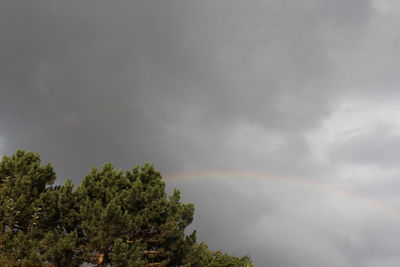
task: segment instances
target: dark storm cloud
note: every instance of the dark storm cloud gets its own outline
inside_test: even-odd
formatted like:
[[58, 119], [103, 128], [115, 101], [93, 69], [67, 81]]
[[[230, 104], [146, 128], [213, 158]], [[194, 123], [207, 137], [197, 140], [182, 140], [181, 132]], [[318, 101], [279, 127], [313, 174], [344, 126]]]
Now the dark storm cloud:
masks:
[[[398, 137], [379, 128], [344, 141], [340, 138], [332, 141], [325, 127], [345, 97], [385, 101], [389, 98], [396, 103], [398, 80], [397, 28], [393, 26], [399, 20], [388, 1], [321, 1], [317, 0], [275, 1], [214, 1], [149, 0], [143, 1], [76, 1], [43, 0], [33, 1], [5, 0], [0, 3], [0, 148], [2, 153], [12, 153], [19, 148], [36, 150], [55, 165], [61, 181], [68, 176], [78, 183], [91, 166], [110, 161], [122, 168], [151, 161], [164, 173], [217, 169], [265, 171], [316, 180], [339, 176], [332, 184], [345, 180], [353, 189], [360, 185], [361, 181], [349, 179], [343, 168], [378, 163], [382, 169], [396, 164]], [[183, 200], [196, 202], [198, 212], [193, 227], [200, 229], [199, 238], [208, 242], [214, 248], [221, 248], [238, 254], [251, 253], [258, 266], [390, 266], [399, 262], [395, 252], [387, 250], [389, 244], [384, 242], [395, 225], [391, 223], [385, 232], [378, 229], [389, 220], [371, 220], [374, 216], [355, 205], [356, 212], [346, 210], [350, 205], [343, 199], [324, 194], [311, 194], [301, 188], [244, 180], [194, 180], [169, 182], [183, 190]], [[360, 240], [376, 240], [381, 247], [364, 245]], [[356, 246], [359, 252], [349, 249], [350, 244]], [[387, 182], [380, 191], [387, 192]], [[320, 156], [315, 155], [314, 150], [322, 151]], [[385, 99], [377, 89], [384, 90]]]
[[[7, 1], [2, 4], [2, 58], [1, 85], [2, 89], [1, 108], [2, 134], [7, 140], [6, 152], [11, 152], [20, 147], [38, 150], [56, 162], [65, 161], [60, 167], [62, 175], [75, 176], [81, 174], [83, 166], [113, 159], [125, 167], [132, 162], [154, 161], [162, 170], [175, 170], [185, 157], [206, 161], [207, 150], [195, 155], [204, 147], [188, 137], [176, 140], [162, 130], [179, 126], [187, 113], [199, 111], [198, 123], [183, 131], [200, 129], [214, 147], [218, 147], [238, 121], [251, 121], [273, 131], [301, 131], [313, 126], [329, 109], [328, 95], [319, 88], [331, 69], [326, 47], [320, 45], [331, 29], [354, 27], [360, 31], [369, 11], [364, 2], [325, 4], [318, 1], [284, 3], [257, 1], [250, 6], [240, 1], [211, 1], [200, 3], [193, 1], [147, 2], [125, 1], [113, 3], [105, 1], [69, 2], [55, 1]], [[170, 151], [182, 143], [185, 148], [181, 155], [171, 155]], [[78, 171], [68, 172], [65, 168], [71, 161]]]

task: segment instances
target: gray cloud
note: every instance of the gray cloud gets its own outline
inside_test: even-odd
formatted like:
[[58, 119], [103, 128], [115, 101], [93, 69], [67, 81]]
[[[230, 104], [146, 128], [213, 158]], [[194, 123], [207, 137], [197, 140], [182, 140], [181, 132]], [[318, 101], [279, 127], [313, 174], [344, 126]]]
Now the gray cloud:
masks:
[[[37, 150], [56, 167], [60, 181], [70, 176], [77, 184], [92, 165], [113, 162], [119, 168], [128, 168], [132, 165], [152, 161], [164, 174], [208, 170], [220, 170], [268, 172], [346, 188], [366, 197], [378, 198], [393, 205], [400, 204], [396, 190], [398, 171], [396, 164], [399, 125], [397, 117], [399, 75], [398, 30], [398, 6], [389, 0], [373, 1], [328, 1], [312, 0], [290, 1], [241, 1], [237, 0], [171, 1], [93, 1], [5, 0], [0, 3], [0, 146], [1, 153], [12, 153], [19, 148]], [[398, 243], [389, 241], [396, 228], [392, 220], [375, 212], [366, 212], [364, 206], [329, 192], [311, 193], [299, 186], [243, 179], [169, 180], [170, 187], [181, 187], [185, 201], [193, 201], [197, 206], [197, 216], [193, 227], [199, 229], [199, 239], [207, 242], [213, 247], [239, 254], [251, 253], [258, 266], [398, 266]], [[354, 115], [341, 112], [343, 103], [365, 101], [365, 108]], [[353, 134], [369, 125], [372, 130]], [[344, 138], [345, 131], [353, 133]]]
[[392, 127], [385, 125], [378, 126], [344, 140], [332, 145], [330, 156], [332, 160], [342, 162], [347, 164], [364, 165], [383, 165], [386, 167], [397, 167], [399, 162], [398, 161], [400, 154], [400, 136], [393, 132]]

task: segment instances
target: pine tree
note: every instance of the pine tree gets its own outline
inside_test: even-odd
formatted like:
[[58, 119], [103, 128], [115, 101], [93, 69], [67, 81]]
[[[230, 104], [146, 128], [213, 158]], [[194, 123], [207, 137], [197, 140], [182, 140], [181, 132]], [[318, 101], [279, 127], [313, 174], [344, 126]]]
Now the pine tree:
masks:
[[[194, 209], [193, 204], [181, 204], [178, 190], [169, 198], [165, 192], [165, 185], [160, 174], [149, 164], [141, 168], [137, 167], [125, 173], [115, 170], [111, 164], [105, 164], [101, 170], [93, 169], [91, 173], [85, 177], [81, 185], [77, 190], [77, 196], [79, 201], [81, 226], [86, 245], [84, 253], [85, 261], [104, 266], [110, 263], [116, 262], [125, 257], [125, 250], [142, 251], [142, 260], [149, 266], [179, 266], [195, 241], [193, 236], [185, 236], [184, 230], [192, 221]], [[121, 252], [121, 257], [117, 254]]]
[[40, 266], [44, 263], [52, 262], [60, 266], [79, 266], [80, 262], [76, 257], [75, 247], [78, 241], [78, 236], [76, 231], [77, 221], [72, 222], [77, 209], [73, 209], [72, 184], [68, 180], [64, 186], [50, 187], [57, 177], [50, 164], [42, 165], [39, 153], [19, 151], [10, 157], [4, 156], [0, 164], [0, 218], [4, 218], [0, 222], [0, 260], [1, 266]]
[[7, 260], [16, 265], [16, 264], [35, 266], [39, 261], [37, 247], [37, 242], [43, 234], [43, 230], [37, 224], [39, 210], [36, 200], [39, 199], [41, 194], [46, 191], [46, 186], [52, 184], [56, 177], [51, 165], [42, 166], [39, 155], [32, 152], [27, 153], [23, 151], [19, 151], [11, 157], [4, 157], [0, 164], [0, 218], [3, 218], [0, 223], [1, 239], [1, 254], [7, 255]]
[[161, 174], [149, 164], [126, 171], [115, 170], [111, 164], [106, 164], [99, 170], [95, 168], [84, 178], [80, 186], [75, 191], [71, 181], [67, 180], [64, 185], [52, 186], [57, 176], [50, 164], [42, 165], [39, 154], [20, 150], [10, 157], [4, 156], [0, 164], [0, 266], [11, 267], [42, 267], [46, 266], [65, 267], [77, 267], [83, 264], [91, 266], [142, 267], [252, 267], [249, 257], [238, 258], [218, 251], [212, 252], [204, 243], [196, 244], [195, 231], [190, 235], [185, 234], [186, 227], [193, 221], [194, 205], [181, 203], [179, 190], [175, 190], [172, 195], [167, 195]]

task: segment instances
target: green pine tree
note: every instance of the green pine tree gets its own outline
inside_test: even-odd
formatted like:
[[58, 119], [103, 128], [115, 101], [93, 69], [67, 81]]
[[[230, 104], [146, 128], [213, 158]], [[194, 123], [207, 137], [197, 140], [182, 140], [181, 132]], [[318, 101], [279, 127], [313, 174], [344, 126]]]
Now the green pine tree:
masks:
[[5, 255], [9, 264], [36, 266], [40, 261], [38, 247], [38, 242], [43, 235], [46, 229], [41, 227], [38, 222], [40, 209], [37, 205], [37, 201], [40, 197], [42, 193], [46, 192], [47, 186], [53, 183], [56, 177], [52, 167], [48, 164], [43, 166], [37, 153], [29, 152], [19, 151], [10, 157], [4, 156], [0, 164], [0, 218], [3, 218], [0, 223], [1, 239], [1, 254]]
[[[84, 251], [85, 261], [102, 266], [124, 258], [127, 250], [137, 250], [140, 246], [142, 250], [141, 259], [150, 266], [179, 266], [194, 242], [194, 236], [186, 236], [184, 230], [192, 222], [194, 209], [193, 204], [180, 204], [179, 199], [179, 192], [175, 191], [173, 195], [168, 197], [165, 191], [165, 185], [160, 174], [150, 165], [146, 165], [141, 168], [137, 167], [125, 173], [115, 170], [111, 164], [105, 164], [101, 170], [93, 169], [91, 173], [85, 177], [81, 185], [77, 190], [77, 194], [80, 210], [81, 229], [85, 239], [85, 246]], [[113, 248], [115, 244], [119, 244], [117, 249]], [[118, 256], [118, 251], [121, 251], [121, 256]], [[122, 239], [124, 245], [120, 244]]]
[[32, 152], [19, 151], [10, 157], [4, 156], [0, 164], [0, 218], [4, 218], [0, 222], [0, 263], [4, 266], [8, 264], [12, 266], [42, 266], [46, 263], [53, 263], [59, 266], [79, 266], [81, 262], [77, 256], [76, 247], [79, 241], [77, 229], [77, 209], [72, 190], [72, 184], [68, 180], [64, 186], [50, 187], [57, 177], [50, 164], [42, 165], [39, 154]]
[[39, 267], [50, 266], [63, 267], [94, 266], [137, 267], [252, 267], [249, 257], [238, 258], [218, 251], [212, 252], [204, 243], [196, 244], [194, 231], [190, 236], [185, 234], [186, 227], [193, 221], [194, 205], [181, 203], [179, 190], [175, 190], [172, 195], [167, 195], [161, 174], [149, 164], [126, 171], [115, 170], [111, 164], [106, 164], [99, 170], [95, 168], [84, 178], [80, 186], [74, 191], [72, 182], [67, 180], [64, 185], [56, 186], [52, 185], [56, 178], [56, 174], [50, 164], [43, 165], [37, 153], [20, 150], [10, 157], [4, 156], [0, 164], [0, 266], [11, 267]]

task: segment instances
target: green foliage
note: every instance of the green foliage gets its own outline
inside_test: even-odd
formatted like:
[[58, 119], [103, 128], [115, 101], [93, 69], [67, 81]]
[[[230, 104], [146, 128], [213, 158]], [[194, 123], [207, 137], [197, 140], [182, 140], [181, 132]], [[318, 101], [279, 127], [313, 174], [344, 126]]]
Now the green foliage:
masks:
[[[96, 263], [100, 261], [104, 264], [111, 263], [118, 258], [115, 251], [126, 251], [127, 247], [115, 242], [121, 240], [126, 243], [135, 243], [139, 242], [142, 249], [143, 259], [146, 263], [159, 263], [159, 266], [175, 266], [180, 264], [183, 258], [194, 242], [191, 238], [185, 236], [184, 230], [192, 221], [194, 209], [193, 204], [180, 204], [179, 199], [179, 192], [175, 191], [169, 198], [165, 192], [165, 185], [159, 172], [155, 171], [151, 165], [146, 165], [141, 168], [137, 167], [124, 173], [113, 168], [111, 164], [105, 164], [101, 170], [93, 168], [91, 173], [85, 177], [81, 185], [76, 192], [77, 199], [80, 209], [81, 230], [86, 244], [83, 249], [84, 257], [86, 262]], [[119, 244], [118, 250], [114, 249], [115, 244]], [[98, 255], [97, 259], [92, 255]], [[102, 260], [98, 260], [101, 254]]]
[[114, 243], [112, 250], [110, 254], [110, 258], [112, 263], [112, 266], [117, 267], [140, 267], [145, 266], [145, 261], [142, 256], [143, 251], [143, 247], [141, 243], [137, 241], [133, 244], [128, 244], [121, 239], [122, 238], [117, 238]]
[[220, 251], [212, 251], [208, 248], [206, 244], [202, 243], [199, 243], [192, 246], [191, 251], [188, 255], [185, 260], [185, 265], [182, 267], [201, 267], [205, 266], [210, 267], [253, 267], [253, 266], [249, 257], [245, 256], [241, 258], [229, 255]]
[[57, 177], [50, 164], [42, 165], [39, 154], [20, 150], [10, 157], [5, 156], [0, 163], [0, 235], [0, 266], [7, 266], [68, 266], [80, 266], [84, 263], [98, 266], [135, 267], [143, 266], [166, 267], [194, 267], [198, 266], [223, 267], [249, 267], [251, 263], [249, 257], [237, 258], [219, 251], [211, 252], [204, 243], [196, 244], [195, 232], [188, 236], [184, 233], [186, 228], [192, 221], [194, 210], [193, 204], [181, 204], [179, 191], [175, 190], [169, 197], [165, 191], [165, 185], [160, 174], [149, 164], [126, 171], [115, 170], [111, 164], [106, 164], [99, 170], [95, 168], [84, 178], [80, 186], [74, 191], [72, 182], [68, 180], [62, 186], [51, 186]]
[[42, 212], [39, 206], [43, 206], [41, 202], [41, 197], [45, 195], [48, 190], [47, 186], [53, 183], [57, 176], [49, 164], [42, 166], [39, 154], [31, 152], [17, 151], [18, 152], [10, 157], [4, 157], [0, 164], [0, 218], [3, 218], [0, 223], [0, 232], [1, 250], [0, 254], [6, 258], [15, 265], [26, 266], [38, 266], [41, 261], [39, 241], [44, 237], [45, 233], [52, 230], [40, 224], [40, 215]]

